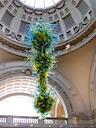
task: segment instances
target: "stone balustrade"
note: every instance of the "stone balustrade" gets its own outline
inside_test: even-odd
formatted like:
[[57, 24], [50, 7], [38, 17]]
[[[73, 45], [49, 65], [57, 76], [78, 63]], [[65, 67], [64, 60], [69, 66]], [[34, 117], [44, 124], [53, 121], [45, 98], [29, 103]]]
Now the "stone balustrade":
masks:
[[68, 119], [66, 118], [47, 118], [43, 120], [44, 119], [39, 119], [39, 117], [30, 117], [16, 116], [7, 116], [1, 115], [0, 118], [0, 127], [25, 127], [23, 128], [28, 127], [26, 128], [31, 127], [41, 127], [39, 128], [44, 127], [55, 127], [59, 128], [64, 127], [62, 128], [67, 128]]

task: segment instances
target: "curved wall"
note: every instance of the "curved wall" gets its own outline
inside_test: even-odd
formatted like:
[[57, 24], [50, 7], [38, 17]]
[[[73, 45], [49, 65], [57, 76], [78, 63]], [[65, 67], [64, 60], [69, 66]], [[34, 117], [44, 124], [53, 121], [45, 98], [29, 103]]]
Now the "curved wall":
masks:
[[[29, 47], [26, 41], [26, 35], [25, 33], [26, 29], [26, 25], [35, 20], [40, 21], [44, 16], [45, 22], [49, 22], [55, 24], [57, 24], [58, 28], [56, 31], [57, 31], [57, 40], [58, 44], [56, 47], [59, 56], [68, 52], [68, 48], [76, 46], [74, 50], [77, 49], [76, 44], [78, 44], [78, 39], [79, 35], [80, 37], [79, 43], [83, 45], [82, 41], [86, 40], [86, 38], [95, 28], [95, 24], [93, 20], [94, 19], [94, 15], [89, 1], [85, 0], [69, 0], [65, 2], [60, 4], [58, 8], [57, 6], [55, 9], [50, 8], [45, 11], [39, 10], [34, 10], [26, 6], [22, 5], [19, 1], [20, 0], [1, 0], [0, 5], [0, 28], [1, 32], [0, 36], [1, 40], [2, 40], [0, 44], [2, 48], [2, 49], [7, 50], [7, 51], [20, 56], [26, 56], [25, 47]], [[87, 30], [90, 26], [90, 28], [87, 32]], [[69, 44], [69, 47], [66, 45]], [[5, 39], [4, 41], [1, 39]], [[12, 49], [9, 48], [11, 47]], [[41, 13], [42, 11], [42, 15]]]
[[96, 47], [95, 42], [96, 44], [96, 38], [95, 38], [89, 42], [88, 43], [88, 44], [73, 52], [63, 56], [59, 57], [58, 58], [58, 64], [56, 70], [62, 74], [63, 75], [67, 77], [74, 85], [78, 91], [87, 109], [87, 114], [92, 114], [92, 111], [90, 107], [90, 102], [89, 87], [90, 81], [89, 81], [91, 69], [91, 66], [93, 62], [93, 58], [96, 51]]

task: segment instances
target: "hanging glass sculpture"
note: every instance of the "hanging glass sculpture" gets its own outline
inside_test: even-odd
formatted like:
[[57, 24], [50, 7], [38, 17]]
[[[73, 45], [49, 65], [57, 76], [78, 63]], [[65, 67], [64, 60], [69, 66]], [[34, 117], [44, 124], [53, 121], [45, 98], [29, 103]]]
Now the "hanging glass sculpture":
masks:
[[27, 32], [28, 38], [29, 39], [27, 39], [30, 45], [29, 56], [28, 54], [27, 61], [31, 62], [32, 66], [32, 70], [33, 68], [35, 75], [36, 73], [37, 81], [37, 91], [34, 98], [34, 106], [36, 109], [41, 115], [43, 118], [51, 109], [52, 111], [53, 104], [55, 100], [54, 96], [48, 88], [48, 77], [50, 74], [51, 69], [53, 68], [56, 61], [55, 53], [54, 51], [54, 47], [56, 43], [55, 37], [53, 33], [54, 33], [54, 25], [40, 21], [39, 23], [35, 22], [32, 24], [34, 25], [30, 24], [30, 25]]

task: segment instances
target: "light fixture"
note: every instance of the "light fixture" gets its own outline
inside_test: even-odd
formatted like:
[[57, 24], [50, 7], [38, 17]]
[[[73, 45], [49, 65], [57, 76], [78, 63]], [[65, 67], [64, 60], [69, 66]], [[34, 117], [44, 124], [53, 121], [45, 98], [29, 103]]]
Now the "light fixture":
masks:
[[66, 50], [70, 48], [70, 44], [66, 44]]

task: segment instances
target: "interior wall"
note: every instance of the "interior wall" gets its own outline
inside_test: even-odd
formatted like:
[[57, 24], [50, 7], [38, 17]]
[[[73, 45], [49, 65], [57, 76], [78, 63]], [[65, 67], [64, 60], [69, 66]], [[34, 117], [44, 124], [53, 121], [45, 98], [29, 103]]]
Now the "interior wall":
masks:
[[0, 62], [8, 61], [19, 60], [23, 60], [23, 58], [12, 54], [5, 51], [1, 49], [0, 50]]
[[[96, 49], [95, 38], [94, 39], [89, 42], [89, 43], [77, 50], [68, 54], [64, 55], [60, 57], [58, 57], [58, 61], [56, 70], [70, 81], [75, 87], [82, 100], [82, 101], [85, 106], [87, 110], [87, 114], [91, 114], [91, 108], [90, 95], [89, 88], [90, 84], [89, 86], [90, 79], [90, 75], [92, 63], [95, 53]], [[16, 60], [24, 60], [23, 58], [9, 53], [0, 49], [0, 62], [8, 61], [13, 60], [11, 61]]]
[[56, 70], [69, 79], [73, 84], [76, 88], [81, 97], [84, 104], [87, 110], [87, 114], [91, 114], [90, 107], [90, 98], [89, 89], [90, 73], [91, 67], [94, 55], [96, 51], [96, 44], [95, 39], [96, 41], [95, 37], [94, 40], [92, 40], [87, 44], [79, 49], [66, 55], [64, 55], [60, 57], [58, 57], [58, 62]]

